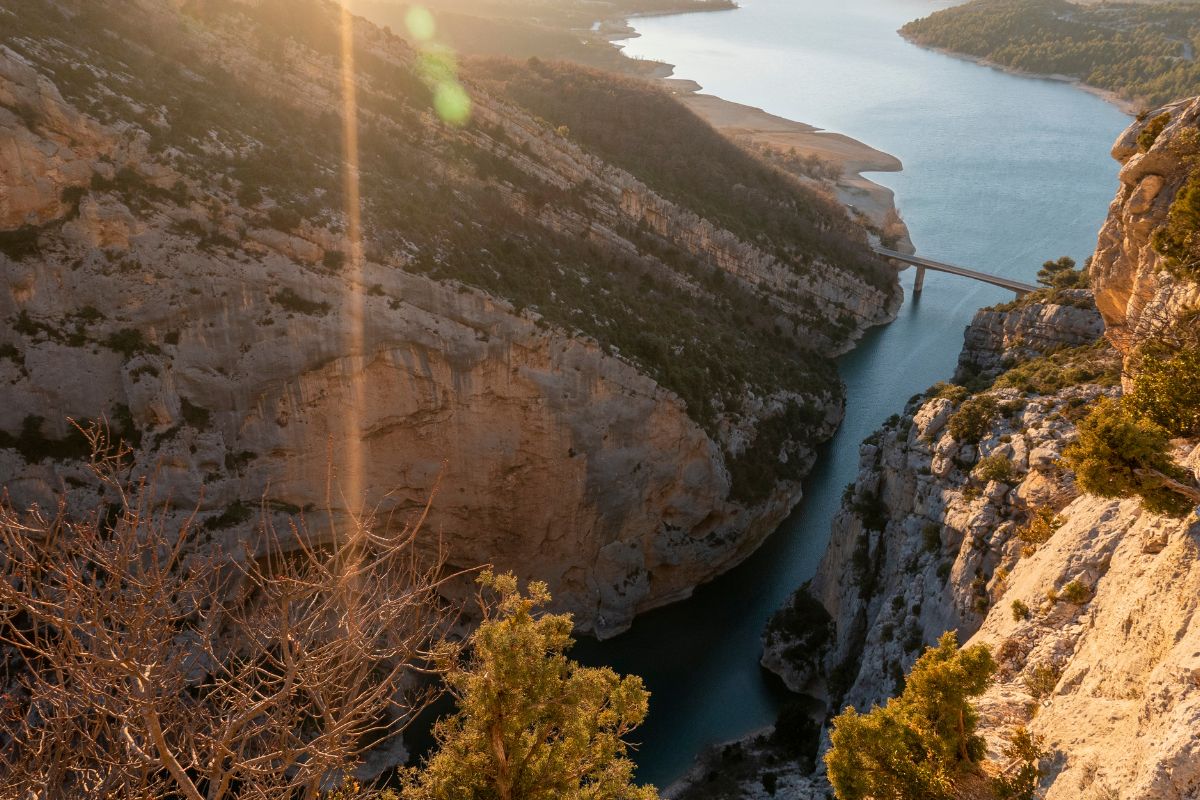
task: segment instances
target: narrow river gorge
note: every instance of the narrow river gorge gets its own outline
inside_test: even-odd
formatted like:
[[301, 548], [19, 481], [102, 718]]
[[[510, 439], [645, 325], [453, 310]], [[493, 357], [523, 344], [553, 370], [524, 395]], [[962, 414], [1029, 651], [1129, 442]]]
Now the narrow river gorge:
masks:
[[[1042, 261], [1067, 254], [1082, 262], [1092, 251], [1114, 189], [1117, 167], [1108, 150], [1129, 119], [1114, 106], [1068, 84], [1013, 75], [910, 45], [895, 32], [905, 22], [950, 4], [907, 0], [851, 0], [833, 5], [809, 0], [746, 0], [734, 11], [637, 19], [638, 37], [625, 42], [628, 55], [676, 64], [676, 77], [698, 81], [706, 92], [848, 135], [901, 158], [903, 172], [868, 176], [894, 190], [919, 254], [1030, 282]], [[641, 617], [629, 633], [604, 643], [580, 642], [575, 656], [643, 676], [652, 694], [650, 719], [639, 732], [639, 778], [664, 786], [680, 776], [703, 748], [771, 724], [786, 693], [759, 667], [760, 635], [767, 618], [818, 566], [844, 487], [857, 473], [858, 444], [912, 395], [951, 375], [967, 324], [977, 308], [1010, 299], [1007, 291], [947, 275], [930, 274], [920, 299], [908, 298], [896, 322], [868, 334], [839, 364], [848, 394], [847, 418], [836, 437], [824, 448], [796, 512], [766, 544], [741, 567], [697, 591], [692, 599]], [[910, 289], [913, 272], [902, 278]]]

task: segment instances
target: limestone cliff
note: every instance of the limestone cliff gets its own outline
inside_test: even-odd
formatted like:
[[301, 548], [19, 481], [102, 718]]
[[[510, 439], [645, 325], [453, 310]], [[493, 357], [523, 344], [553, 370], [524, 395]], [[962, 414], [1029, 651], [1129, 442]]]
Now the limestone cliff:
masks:
[[[1138, 500], [1108, 500], [1082, 494], [1059, 458], [1097, 397], [1121, 395], [1123, 357], [1195, 307], [1197, 287], [1167, 273], [1151, 241], [1191, 171], [1200, 103], [1192, 101], [1170, 108], [1172, 123], [1150, 144], [1140, 122], [1119, 138], [1113, 154], [1124, 163], [1122, 182], [1089, 272], [1108, 339], [1087, 344], [1100, 330], [1084, 291], [1039, 293], [1004, 307], [981, 310], [967, 333], [957, 378], [984, 388], [974, 395], [964, 386], [940, 385], [918, 398], [861, 445], [860, 473], [847, 492], [820, 570], [766, 629], [763, 663], [792, 689], [821, 699], [829, 716], [850, 704], [863, 711], [897, 693], [916, 656], [945, 630], [956, 630], [962, 643], [989, 645], [1001, 669], [978, 705], [992, 768], [1004, 769], [1003, 744], [1018, 725], [1044, 738], [1047, 750], [1038, 797], [1191, 800], [1200, 791], [1200, 633], [1193, 622], [1200, 607], [1200, 522], [1147, 513]], [[770, 772], [775, 797], [809, 800], [830, 790], [819, 769], [781, 756], [769, 736], [735, 744], [750, 765], [728, 797], [766, 797], [757, 777]], [[1200, 442], [1174, 440], [1174, 461], [1200, 476]]]
[[[351, 442], [361, 449], [363, 497], [383, 513], [409, 513], [438, 488], [426, 540], [459, 567], [486, 563], [549, 581], [560, 606], [576, 613], [581, 629], [607, 635], [625, 628], [636, 613], [678, 598], [748, 555], [796, 503], [817, 442], [831, 435], [843, 402], [830, 359], [868, 326], [888, 319], [899, 302], [894, 280], [867, 253], [863, 234], [831, 217], [825, 224], [849, 256], [823, 255], [796, 242], [741, 238], [521, 110], [470, 84], [474, 120], [463, 128], [445, 124], [432, 110], [424, 55], [362, 20], [356, 22], [364, 258], [358, 260], [343, 199], [342, 82], [333, 7], [319, 2], [19, 2], [0, 9], [0, 386], [0, 483], [19, 503], [50, 505], [57, 491], [87, 503], [71, 419], [106, 417], [135, 446], [136, 469], [153, 474], [183, 514], [197, 508], [203, 536], [238, 538], [251, 531], [264, 495], [278, 514], [358, 505], [325, 487], [351, 470]], [[731, 353], [759, 353], [760, 367], [737, 366]]]
[[[1196, 305], [1200, 292], [1195, 284], [1174, 280], [1163, 268], [1165, 260], [1153, 249], [1152, 236], [1166, 218], [1170, 205], [1190, 174], [1190, 161], [1197, 149], [1197, 122], [1200, 118], [1200, 99], [1191, 99], [1163, 108], [1126, 130], [1114, 145], [1113, 155], [1121, 164], [1119, 190], [1100, 233], [1097, 249], [1090, 268], [1097, 304], [1105, 320], [1108, 338], [1126, 354], [1136, 342], [1150, 335], [1180, 310]], [[1151, 120], [1163, 114], [1169, 115], [1169, 122], [1147, 147], [1143, 132]]]
[[1050, 352], [1057, 348], [1078, 346], [1095, 342], [1104, 331], [1104, 325], [1090, 291], [1081, 289], [1070, 289], [1046, 294], [1051, 296], [1034, 301], [1020, 300], [1006, 306], [981, 309], [967, 329], [954, 380], [960, 383], [976, 380], [992, 380], [1012, 365]]

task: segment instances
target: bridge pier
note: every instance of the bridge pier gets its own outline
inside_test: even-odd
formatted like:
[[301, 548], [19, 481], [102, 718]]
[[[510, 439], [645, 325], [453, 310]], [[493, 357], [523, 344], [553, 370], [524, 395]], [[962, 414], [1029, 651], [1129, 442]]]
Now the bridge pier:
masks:
[[913, 295], [915, 296], [921, 294], [923, 290], [923, 285], [925, 280], [926, 270], [925, 266], [917, 266], [913, 289]]

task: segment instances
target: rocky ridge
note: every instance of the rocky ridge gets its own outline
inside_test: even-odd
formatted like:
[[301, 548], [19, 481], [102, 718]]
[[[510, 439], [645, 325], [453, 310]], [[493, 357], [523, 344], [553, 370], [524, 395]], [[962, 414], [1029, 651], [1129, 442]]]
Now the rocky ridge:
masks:
[[[366, 232], [362, 265], [350, 271], [337, 166], [300, 150], [237, 108], [238, 99], [263, 119], [302, 121], [312, 142], [337, 141], [340, 75], [322, 28], [304, 29], [305, 13], [331, 13], [319, 2], [265, 16], [277, 4], [232, 2], [45, 5], [23, 0], [0, 15], [0, 197], [0, 313], [8, 326], [0, 338], [0, 481], [16, 503], [50, 508], [61, 491], [83, 508], [92, 500], [68, 418], [106, 417], [135, 446], [136, 469], [153, 475], [184, 515], [198, 508], [201, 539], [236, 540], [252, 530], [265, 494], [270, 514], [285, 516], [342, 502], [326, 494], [327, 477], [351, 471], [342, 442], [347, 408], [355, 409], [364, 463], [363, 493], [384, 517], [416, 510], [439, 487], [428, 525], [430, 550], [445, 546], [455, 567], [489, 562], [550, 582], [560, 607], [575, 612], [581, 629], [607, 636], [626, 627], [635, 614], [680, 597], [749, 554], [796, 502], [817, 441], [831, 434], [841, 414], [840, 390], [824, 363], [863, 330], [894, 315], [899, 295], [833, 263], [804, 274], [648, 187], [510, 104], [473, 90], [475, 124], [454, 130], [419, 103], [418, 53], [359, 19], [364, 158], [383, 141], [403, 178], [392, 178], [383, 159], [364, 172]], [[637, 268], [619, 279], [699, 307], [744, 295], [772, 305], [780, 335], [820, 344], [798, 355], [808, 377], [790, 385], [744, 390], [735, 409], [718, 402], [708, 423], [637, 353], [627, 353], [562, 314], [599, 315], [552, 292], [538, 304], [492, 261], [507, 236], [524, 243], [511, 251], [560, 260], [555, 279], [585, 252]], [[791, 464], [748, 498], [735, 492], [739, 461], [764, 442], [772, 461]], [[763, 423], [799, 413], [806, 435], [768, 440]], [[722, 296], [697, 279], [704, 269], [729, 276]], [[674, 269], [652, 252], [690, 256], [693, 272]], [[603, 284], [590, 290], [598, 304], [624, 288]], [[576, 291], [611, 276], [580, 273]], [[172, 53], [206, 54], [181, 70]], [[478, 249], [460, 244], [486, 224]], [[205, 95], [211, 82], [223, 83], [225, 95]], [[255, 164], [281, 153], [272, 171]], [[53, 14], [68, 14], [74, 24], [55, 25]]]
[[958, 384], [974, 380], [993, 380], [1013, 365], [1045, 354], [1057, 348], [1081, 346], [1095, 342], [1104, 332], [1104, 324], [1089, 290], [1071, 289], [1054, 292], [1047, 290], [1005, 306], [981, 309], [967, 328], [954, 379]]

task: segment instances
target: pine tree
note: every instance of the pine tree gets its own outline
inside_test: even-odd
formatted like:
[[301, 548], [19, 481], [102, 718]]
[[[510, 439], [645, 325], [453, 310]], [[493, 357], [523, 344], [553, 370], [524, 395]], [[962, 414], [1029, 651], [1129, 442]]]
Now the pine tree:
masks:
[[1076, 262], [1068, 256], [1064, 256], [1054, 261], [1046, 261], [1036, 276], [1039, 283], [1050, 288], [1063, 289], [1086, 285], [1086, 277], [1084, 272], [1075, 270]]
[[1075, 472], [1078, 485], [1085, 491], [1101, 497], [1114, 498], [1138, 496], [1147, 510], [1156, 513], [1182, 517], [1191, 513], [1200, 501], [1200, 491], [1190, 473], [1176, 464], [1169, 455], [1170, 433], [1152, 420], [1140, 416], [1122, 403], [1103, 397], [1089, 416], [1080, 422], [1078, 440], [1064, 451], [1064, 463]]
[[902, 694], [862, 715], [851, 706], [834, 720], [830, 749], [825, 758], [829, 779], [840, 800], [906, 800], [919, 797], [934, 800], [953, 797], [954, 781], [984, 756], [983, 740], [974, 733], [978, 717], [970, 701], [984, 692], [997, 668], [986, 646], [978, 645], [959, 651], [956, 634], [947, 631], [935, 647], [928, 648], [912, 667]]
[[520, 593], [515, 576], [486, 574], [480, 582], [500, 595], [496, 614], [485, 619], [472, 637], [472, 655], [466, 664], [448, 674], [447, 683], [458, 704], [458, 713], [438, 723], [435, 732], [439, 750], [418, 770], [407, 775], [403, 800], [658, 800], [655, 787], [633, 785], [634, 764], [627, 758], [626, 736], [645, 719], [649, 698], [639, 677], [620, 677], [608, 668], [586, 668], [567, 658], [573, 624], [569, 615], [535, 615], [535, 609], [551, 600], [545, 584], [530, 583], [527, 597]]

